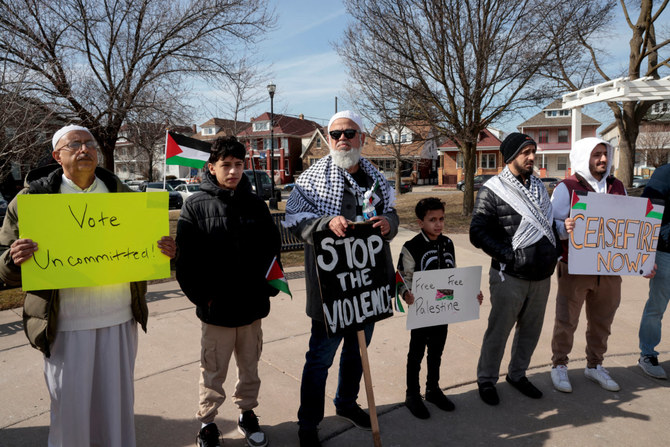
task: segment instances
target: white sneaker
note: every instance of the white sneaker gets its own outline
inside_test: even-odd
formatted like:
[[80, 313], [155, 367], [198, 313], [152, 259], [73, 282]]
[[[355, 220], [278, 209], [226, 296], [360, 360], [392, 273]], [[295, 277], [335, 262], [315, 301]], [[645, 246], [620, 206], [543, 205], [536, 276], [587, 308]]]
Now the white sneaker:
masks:
[[584, 372], [586, 377], [593, 381], [597, 383], [603, 388], [610, 391], [619, 391], [620, 387], [609, 375], [608, 371], [600, 365], [595, 368], [585, 368]]
[[568, 373], [568, 369], [566, 365], [558, 365], [551, 368], [551, 377], [553, 384], [554, 388], [559, 391], [566, 393], [572, 392], [571, 384], [569, 380]]
[[667, 379], [667, 375], [663, 367], [659, 365], [658, 361], [656, 356], [641, 356], [638, 362], [638, 364], [643, 371], [648, 375], [655, 378], [662, 379]]

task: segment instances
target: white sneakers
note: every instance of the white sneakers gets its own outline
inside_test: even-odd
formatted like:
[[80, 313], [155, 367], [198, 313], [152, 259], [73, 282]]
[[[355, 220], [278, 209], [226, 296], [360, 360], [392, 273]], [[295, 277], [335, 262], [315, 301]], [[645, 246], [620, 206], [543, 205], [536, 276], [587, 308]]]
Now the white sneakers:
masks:
[[620, 387], [609, 375], [608, 371], [600, 365], [595, 368], [590, 368], [586, 367], [584, 373], [587, 378], [599, 384], [603, 388], [610, 391], [619, 391]]
[[557, 365], [551, 369], [551, 378], [555, 389], [562, 392], [568, 393], [572, 392], [572, 388], [569, 380], [568, 373], [568, 369], [566, 365]]
[[[619, 391], [620, 387], [609, 375], [608, 371], [600, 365], [595, 368], [585, 368], [584, 373], [587, 378], [599, 384], [603, 388], [610, 391]], [[558, 365], [551, 368], [551, 378], [555, 389], [565, 393], [572, 393], [572, 387], [568, 375], [568, 369], [566, 365]]]

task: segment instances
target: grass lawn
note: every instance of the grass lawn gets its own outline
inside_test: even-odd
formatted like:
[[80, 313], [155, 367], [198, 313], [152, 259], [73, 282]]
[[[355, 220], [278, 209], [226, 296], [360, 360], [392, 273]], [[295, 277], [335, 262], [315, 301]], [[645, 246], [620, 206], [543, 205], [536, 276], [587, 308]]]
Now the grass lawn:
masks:
[[[401, 226], [418, 232], [418, 226], [414, 212], [414, 208], [417, 202], [422, 198], [434, 196], [439, 197], [445, 202], [445, 234], [468, 232], [470, 217], [461, 217], [462, 201], [462, 194], [458, 193], [434, 192], [425, 193], [409, 193], [398, 196], [396, 206]], [[10, 309], [22, 306], [23, 302], [24, 292], [18, 288], [0, 290], [0, 310]], [[286, 267], [301, 266], [304, 262], [303, 251], [282, 252], [282, 264]], [[178, 210], [169, 211], [170, 219], [170, 234], [174, 237], [176, 233], [176, 227], [179, 214]], [[174, 279], [174, 269], [170, 278], [153, 281], [149, 283], [157, 283], [169, 281]], [[285, 211], [285, 200], [278, 204], [279, 211]]]

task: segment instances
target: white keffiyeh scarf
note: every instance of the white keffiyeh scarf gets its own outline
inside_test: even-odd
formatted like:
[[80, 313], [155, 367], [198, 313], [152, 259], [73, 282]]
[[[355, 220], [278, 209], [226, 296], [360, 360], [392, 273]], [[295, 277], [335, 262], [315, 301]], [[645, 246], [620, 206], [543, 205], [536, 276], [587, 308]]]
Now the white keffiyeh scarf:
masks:
[[513, 249], [529, 247], [545, 236], [556, 246], [552, 224], [553, 220], [553, 214], [551, 202], [545, 187], [539, 179], [533, 176], [530, 177], [530, 187], [526, 188], [511, 172], [507, 166], [500, 174], [487, 181], [484, 186], [490, 189], [522, 216], [522, 220], [513, 237], [512, 242]]
[[[342, 198], [346, 179], [358, 197], [364, 197], [366, 190], [358, 185], [349, 172], [333, 164], [331, 155], [329, 155], [322, 158], [299, 177], [286, 205], [286, 215], [283, 225], [287, 228], [291, 228], [306, 219], [316, 218], [329, 215], [334, 216], [341, 215]], [[390, 212], [394, 205], [395, 199], [394, 191], [386, 180], [367, 159], [361, 158], [358, 165], [368, 176], [377, 181], [379, 187], [372, 193], [380, 195], [384, 202], [383, 213]]]

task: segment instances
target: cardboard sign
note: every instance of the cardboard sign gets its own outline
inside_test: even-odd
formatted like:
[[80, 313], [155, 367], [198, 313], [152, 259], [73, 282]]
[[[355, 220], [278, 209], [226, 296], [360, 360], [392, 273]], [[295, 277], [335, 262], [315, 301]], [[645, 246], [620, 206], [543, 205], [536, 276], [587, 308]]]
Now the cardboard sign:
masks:
[[568, 268], [570, 274], [623, 275], [645, 275], [650, 273], [654, 266], [656, 250], [664, 208], [662, 201], [653, 199], [579, 191], [573, 191], [570, 216], [575, 219], [575, 227], [569, 238]]
[[90, 286], [144, 280], [170, 277], [169, 258], [161, 253], [156, 242], [163, 236], [169, 235], [168, 192], [128, 193], [80, 194], [30, 194], [20, 195], [17, 200], [19, 220], [20, 237], [32, 239], [38, 244], [38, 250], [31, 259], [22, 264], [22, 289], [35, 290]]
[[347, 331], [360, 330], [366, 324], [393, 316], [391, 300], [395, 292], [392, 283], [392, 273], [387, 270], [387, 260], [383, 249], [384, 243], [379, 228], [372, 228], [372, 223], [361, 223], [350, 226], [343, 238], [338, 237], [328, 230], [314, 233], [314, 246], [316, 263], [325, 321], [328, 335], [338, 335]]
[[470, 267], [421, 271], [414, 272], [412, 283], [412, 293], [415, 298], [415, 302], [408, 306], [406, 326], [408, 330], [424, 327], [440, 325], [477, 319], [479, 318], [479, 303], [477, 298], [480, 288], [482, 266], [477, 266]]

